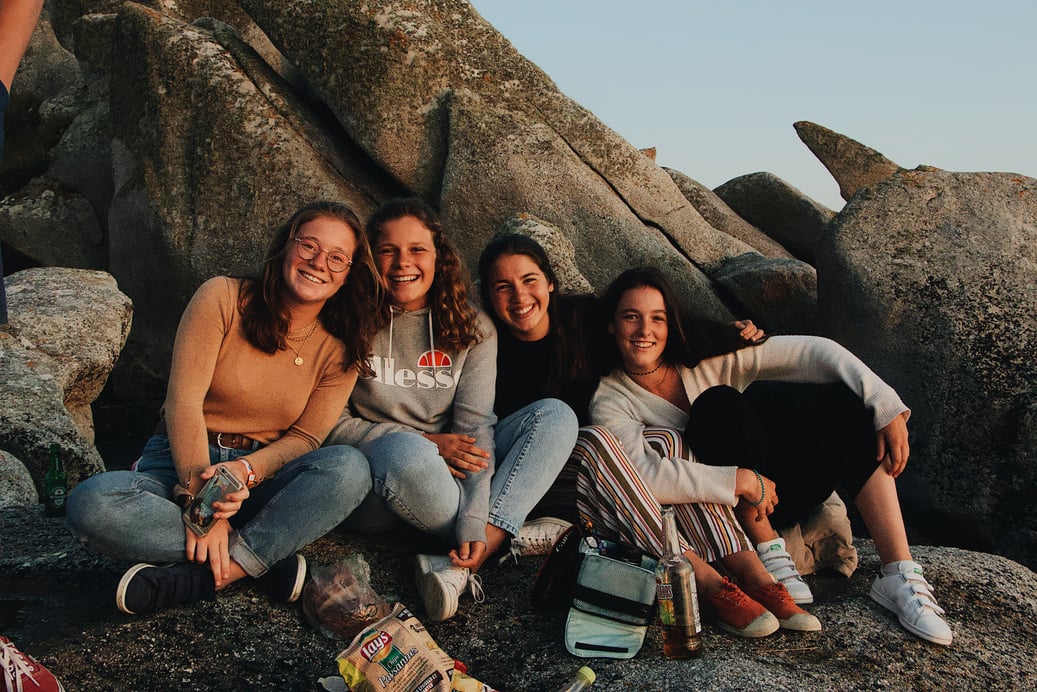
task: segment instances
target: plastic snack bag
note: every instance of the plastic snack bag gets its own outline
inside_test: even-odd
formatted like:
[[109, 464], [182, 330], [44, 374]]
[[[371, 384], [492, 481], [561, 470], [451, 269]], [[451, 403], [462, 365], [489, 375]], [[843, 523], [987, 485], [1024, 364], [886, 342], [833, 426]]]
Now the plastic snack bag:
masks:
[[336, 657], [339, 671], [347, 686], [353, 692], [409, 692], [413, 691], [446, 692], [450, 690], [454, 660], [439, 647], [417, 618], [398, 602], [389, 615], [358, 634], [347, 648]]
[[370, 586], [370, 568], [362, 554], [353, 554], [331, 565], [313, 567], [311, 571], [311, 578], [304, 587], [302, 598], [303, 611], [310, 624], [329, 638], [350, 639], [366, 627], [388, 615], [393, 607]]

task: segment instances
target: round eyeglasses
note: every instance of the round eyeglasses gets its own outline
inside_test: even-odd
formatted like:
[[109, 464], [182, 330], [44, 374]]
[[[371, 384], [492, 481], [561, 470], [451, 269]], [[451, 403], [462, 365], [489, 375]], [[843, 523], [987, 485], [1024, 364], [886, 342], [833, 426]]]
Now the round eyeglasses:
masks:
[[312, 260], [322, 253], [326, 254], [326, 262], [328, 270], [335, 273], [339, 273], [344, 271], [352, 265], [352, 259], [340, 251], [330, 250], [323, 250], [318, 243], [309, 239], [294, 238], [292, 239], [296, 244], [296, 252], [299, 257], [305, 260]]

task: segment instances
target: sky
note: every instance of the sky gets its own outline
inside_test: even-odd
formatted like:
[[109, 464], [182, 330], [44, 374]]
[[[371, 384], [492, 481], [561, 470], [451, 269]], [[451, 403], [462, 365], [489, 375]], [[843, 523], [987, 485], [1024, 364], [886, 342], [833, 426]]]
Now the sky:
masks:
[[658, 164], [676, 169], [712, 189], [737, 176], [760, 171], [770, 171], [818, 202], [838, 211], [843, 205], [836, 182], [796, 135], [792, 123], [809, 120], [867, 145], [906, 169], [923, 164], [954, 171], [1001, 171], [1037, 176], [1037, 0], [875, 0], [852, 2], [836, 0], [471, 0], [473, 6], [525, 56], [546, 72], [565, 93], [638, 148], [656, 147]]

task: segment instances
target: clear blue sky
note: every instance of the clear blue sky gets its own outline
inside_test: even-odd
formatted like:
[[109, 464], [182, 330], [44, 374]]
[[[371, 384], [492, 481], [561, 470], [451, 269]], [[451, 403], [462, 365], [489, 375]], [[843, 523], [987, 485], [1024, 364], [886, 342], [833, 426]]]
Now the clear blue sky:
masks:
[[868, 2], [727, 0], [472, 0], [472, 5], [526, 57], [543, 69], [561, 89], [635, 146], [658, 148], [657, 161], [713, 188], [736, 176], [769, 170], [819, 202], [837, 210], [843, 205], [836, 183], [796, 135], [791, 123], [807, 119], [860, 141], [908, 169], [923, 163], [954, 171], [1009, 171], [1037, 177], [1037, 0], [872, 0]]

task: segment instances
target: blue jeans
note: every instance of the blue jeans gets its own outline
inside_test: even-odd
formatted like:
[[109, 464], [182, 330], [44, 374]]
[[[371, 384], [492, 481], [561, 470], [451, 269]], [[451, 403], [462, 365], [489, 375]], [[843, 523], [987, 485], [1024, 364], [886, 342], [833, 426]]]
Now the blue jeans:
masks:
[[[373, 486], [372, 493], [347, 523], [348, 528], [366, 531], [386, 531], [401, 519], [421, 530], [448, 539], [452, 537], [460, 498], [458, 482], [450, 473], [435, 444], [415, 432], [389, 433], [359, 447], [370, 463]], [[527, 515], [551, 485], [568, 458], [575, 444], [578, 427], [577, 417], [568, 405], [556, 399], [542, 399], [529, 405], [498, 422], [495, 431], [495, 467], [490, 488], [489, 523], [515, 536]]]
[[[250, 495], [230, 521], [235, 530], [230, 539], [229, 555], [252, 577], [262, 576], [272, 565], [325, 534], [344, 520], [369, 492], [372, 483], [366, 459], [355, 449], [347, 446], [329, 446], [308, 453], [283, 466], [273, 476], [251, 490]], [[87, 549], [131, 562], [171, 563], [185, 561], [185, 531], [180, 508], [173, 502], [173, 489], [178, 480], [166, 435], [154, 435], [147, 441], [136, 471], [114, 471], [97, 474], [76, 486], [67, 500], [67, 522], [71, 531]], [[210, 463], [228, 461], [250, 453], [246, 450], [229, 450], [210, 445]]]

